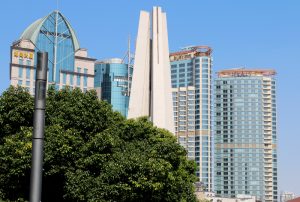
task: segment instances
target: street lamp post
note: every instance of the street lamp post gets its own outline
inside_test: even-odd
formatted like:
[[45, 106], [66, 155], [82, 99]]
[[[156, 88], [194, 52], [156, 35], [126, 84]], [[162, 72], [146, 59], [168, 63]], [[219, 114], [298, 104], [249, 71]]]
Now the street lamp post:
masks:
[[36, 81], [35, 84], [35, 98], [34, 121], [33, 128], [32, 151], [32, 164], [31, 168], [30, 189], [30, 202], [41, 202], [42, 184], [42, 171], [43, 157], [44, 137], [45, 117], [46, 95], [47, 78], [48, 60], [48, 52], [38, 52], [37, 55]]

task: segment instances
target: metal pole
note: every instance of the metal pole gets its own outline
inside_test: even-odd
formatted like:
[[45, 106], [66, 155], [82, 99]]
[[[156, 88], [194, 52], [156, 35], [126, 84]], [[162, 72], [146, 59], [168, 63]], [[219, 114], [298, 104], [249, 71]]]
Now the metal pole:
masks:
[[130, 76], [131, 60], [131, 55], [130, 50], [131, 52], [130, 47], [130, 36], [129, 34], [128, 41], [128, 65], [127, 63], [128, 67], [128, 71], [127, 69], [128, 73], [127, 71], [128, 76], [127, 81], [127, 96], [130, 96]]
[[56, 10], [55, 21], [55, 29], [54, 44], [54, 53], [53, 58], [54, 56], [53, 67], [53, 81], [55, 84], [56, 80], [56, 76], [57, 60], [57, 52], [58, 36], [58, 10]]
[[36, 71], [35, 94], [35, 102], [34, 119], [34, 123], [32, 145], [32, 165], [31, 169], [30, 190], [30, 202], [41, 202], [42, 182], [42, 175], [43, 153], [44, 136], [45, 116], [46, 90], [47, 79], [48, 59], [48, 52], [37, 52], [37, 67]]

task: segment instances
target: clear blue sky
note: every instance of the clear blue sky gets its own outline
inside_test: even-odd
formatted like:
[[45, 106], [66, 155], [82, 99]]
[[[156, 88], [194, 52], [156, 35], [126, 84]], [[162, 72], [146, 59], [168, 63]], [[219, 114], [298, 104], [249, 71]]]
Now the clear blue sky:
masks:
[[[292, 191], [300, 196], [300, 134], [299, 130], [300, 120], [300, 66], [300, 0], [294, 0], [285, 1], [279, 0], [216, 0], [212, 1], [196, 0], [192, 1], [188, 0], [177, 1], [173, 0], [114, 0], [109, 1], [89, 0], [60, 0], [59, 9], [68, 19], [75, 30], [81, 46], [88, 49], [90, 56], [100, 59], [112, 57], [123, 57], [127, 48], [127, 38], [130, 33], [131, 37], [136, 37], [139, 13], [140, 9], [149, 10], [155, 5], [160, 5], [167, 12], [170, 50], [173, 51], [188, 45], [208, 45], [213, 48], [214, 70], [243, 66], [247, 67], [272, 68], [277, 69], [277, 92], [279, 148], [278, 152], [279, 174], [279, 190]], [[12, 42], [18, 39], [24, 29], [35, 20], [48, 14], [56, 8], [56, 0], [38, 0], [15, 1], [7, 0], [1, 2], [0, 20], [1, 24], [0, 33], [0, 94], [9, 86], [9, 77], [10, 47]]]

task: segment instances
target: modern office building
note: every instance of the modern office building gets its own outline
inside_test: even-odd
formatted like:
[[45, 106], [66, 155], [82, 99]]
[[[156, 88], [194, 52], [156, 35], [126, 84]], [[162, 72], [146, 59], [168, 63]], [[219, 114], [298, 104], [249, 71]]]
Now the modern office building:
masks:
[[20, 38], [12, 44], [11, 49], [10, 75], [11, 85], [15, 86], [18, 85], [26, 87], [32, 95], [34, 94], [35, 80], [35, 70], [37, 61], [36, 56], [38, 51], [44, 51], [48, 52], [48, 85], [53, 85], [57, 89], [63, 88], [67, 85], [72, 88], [77, 87], [85, 91], [94, 88], [94, 65], [95, 59], [91, 58], [87, 56], [87, 50], [80, 48], [78, 40], [72, 27], [65, 17], [57, 10], [42, 18], [38, 19], [25, 29]]
[[174, 52], [170, 54], [171, 70], [171, 77], [173, 100], [173, 102], [175, 133], [180, 144], [185, 147], [188, 152], [188, 158], [196, 161], [198, 170], [196, 174], [199, 179], [199, 181], [203, 183], [207, 191], [212, 191], [212, 151], [211, 106], [211, 75], [212, 59], [211, 55], [212, 49], [206, 46], [198, 46], [194, 47], [188, 47], [178, 52]]
[[95, 76], [94, 85], [97, 92], [99, 98], [108, 102], [112, 105], [113, 109], [120, 112], [123, 116], [127, 117], [129, 101], [130, 89], [131, 85], [132, 69], [131, 65], [125, 64], [122, 59], [114, 58], [106, 60], [97, 61], [95, 65]]
[[138, 32], [137, 36], [132, 83], [129, 105], [128, 118], [135, 118], [143, 116], [148, 116], [155, 126], [166, 129], [174, 133], [174, 123], [172, 119], [173, 115], [171, 82], [169, 54], [168, 42], [167, 25], [166, 13], [162, 12], [160, 7], [154, 7], [152, 14], [152, 22], [149, 12], [141, 11], [140, 15]]
[[247, 194], [255, 196], [257, 200], [267, 202], [278, 202], [277, 183], [277, 144], [276, 121], [276, 89], [275, 70], [246, 69], [242, 68], [219, 71], [214, 83], [214, 119], [215, 165], [214, 169], [215, 173], [215, 191], [217, 195], [223, 197], [234, 197], [240, 194]]

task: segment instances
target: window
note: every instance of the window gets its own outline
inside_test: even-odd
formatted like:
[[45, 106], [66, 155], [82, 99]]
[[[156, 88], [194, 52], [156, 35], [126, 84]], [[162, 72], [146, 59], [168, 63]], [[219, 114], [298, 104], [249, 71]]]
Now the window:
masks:
[[84, 78], [84, 87], [88, 86], [87, 85], [87, 76], [84, 76], [83, 80]]
[[208, 62], [208, 58], [203, 58], [202, 61], [203, 63], [207, 63]]
[[19, 64], [22, 65], [23, 65], [23, 59], [19, 59]]
[[202, 73], [204, 73], [208, 74], [208, 69], [204, 69], [203, 68]]
[[26, 70], [26, 79], [30, 79], [30, 68], [27, 67]]
[[73, 85], [74, 75], [70, 75], [70, 85], [72, 86]]
[[18, 80], [18, 85], [22, 86], [20, 85], [22, 85], [22, 80]]
[[67, 77], [66, 73], [63, 73], [63, 84], [66, 84], [66, 75]]
[[81, 75], [77, 75], [77, 86], [80, 86], [81, 85], [80, 76]]
[[30, 81], [26, 81], [26, 85], [27, 87], [30, 86]]
[[18, 72], [18, 77], [21, 78], [23, 77], [23, 68], [19, 67]]
[[179, 78], [184, 78], [185, 76], [184, 72], [183, 74], [179, 74]]

